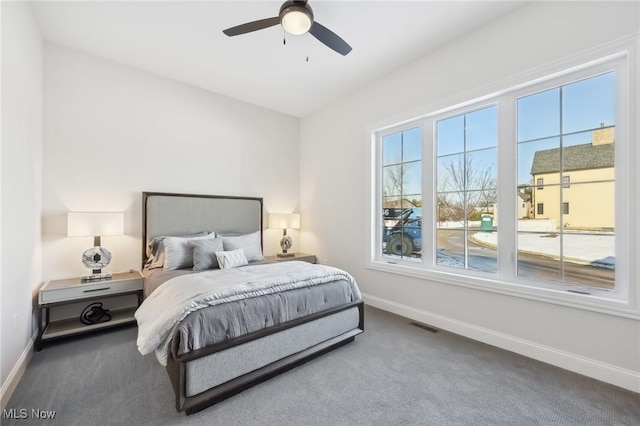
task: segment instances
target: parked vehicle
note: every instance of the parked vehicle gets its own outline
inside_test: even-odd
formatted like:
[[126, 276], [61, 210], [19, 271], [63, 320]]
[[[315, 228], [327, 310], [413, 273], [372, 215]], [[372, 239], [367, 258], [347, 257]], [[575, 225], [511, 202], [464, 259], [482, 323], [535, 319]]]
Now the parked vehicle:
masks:
[[421, 209], [405, 208], [401, 209], [397, 208], [388, 208], [383, 210], [383, 217], [386, 224], [393, 223], [393, 226], [385, 226], [383, 234], [383, 241], [386, 253], [401, 256], [409, 256], [416, 252], [421, 251], [422, 243], [422, 224]]

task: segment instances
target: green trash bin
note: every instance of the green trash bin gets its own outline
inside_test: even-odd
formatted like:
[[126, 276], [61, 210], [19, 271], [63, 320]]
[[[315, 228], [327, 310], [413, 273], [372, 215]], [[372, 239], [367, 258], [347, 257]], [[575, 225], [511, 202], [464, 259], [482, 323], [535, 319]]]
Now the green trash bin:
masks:
[[489, 231], [489, 232], [493, 231], [493, 216], [489, 214], [483, 214], [481, 217], [481, 231]]

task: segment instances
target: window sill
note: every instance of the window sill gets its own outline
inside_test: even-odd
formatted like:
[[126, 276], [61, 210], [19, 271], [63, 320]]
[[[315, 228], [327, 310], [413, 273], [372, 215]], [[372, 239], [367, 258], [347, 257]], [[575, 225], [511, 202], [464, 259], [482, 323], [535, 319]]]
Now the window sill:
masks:
[[640, 319], [640, 309], [631, 303], [613, 298], [611, 293], [605, 290], [601, 294], [585, 294], [573, 293], [566, 290], [535, 287], [530, 284], [521, 282], [517, 283], [503, 281], [498, 278], [472, 276], [452, 271], [442, 271], [430, 270], [408, 264], [390, 263], [383, 260], [372, 260], [366, 265], [367, 269], [396, 274], [420, 279], [424, 279], [446, 284], [455, 285], [482, 291], [487, 291], [500, 294], [554, 304], [632, 319]]

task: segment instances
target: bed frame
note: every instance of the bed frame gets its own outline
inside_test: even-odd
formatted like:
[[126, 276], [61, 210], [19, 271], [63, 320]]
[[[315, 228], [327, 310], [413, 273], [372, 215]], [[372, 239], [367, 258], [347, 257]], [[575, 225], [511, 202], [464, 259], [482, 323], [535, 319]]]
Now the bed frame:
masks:
[[[197, 350], [174, 359], [170, 355], [166, 369], [175, 393], [176, 410], [190, 415], [323, 354], [355, 340], [355, 336], [364, 331], [364, 312], [362, 300], [261, 330]], [[161, 235], [183, 235], [207, 230], [219, 232], [254, 232], [263, 230], [263, 198], [148, 192], [143, 192], [143, 265], [147, 258], [146, 245], [153, 237]]]

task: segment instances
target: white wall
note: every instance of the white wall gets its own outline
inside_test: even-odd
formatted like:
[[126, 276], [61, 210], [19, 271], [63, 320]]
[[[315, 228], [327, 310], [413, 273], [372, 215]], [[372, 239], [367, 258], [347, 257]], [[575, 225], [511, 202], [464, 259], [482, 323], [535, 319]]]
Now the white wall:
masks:
[[[264, 212], [297, 212], [299, 200], [299, 120], [113, 62], [56, 45], [46, 43], [45, 49], [43, 188], [43, 277], [48, 280], [88, 273], [80, 261], [82, 252], [93, 244], [93, 238], [66, 238], [66, 212], [71, 211], [125, 211], [125, 237], [102, 237], [102, 244], [112, 252], [113, 260], [108, 269], [115, 272], [141, 268], [142, 205], [141, 192], [149, 191], [252, 196], [264, 197]], [[273, 254], [279, 249], [280, 230], [266, 230], [264, 246], [265, 254]]]
[[[439, 326], [635, 390], [640, 392], [640, 321], [531, 300], [481, 291], [367, 269], [371, 188], [371, 129], [380, 124], [388, 125], [487, 94], [519, 81], [518, 76], [624, 36], [637, 33], [639, 26], [639, 3], [585, 2], [543, 2], [529, 5], [480, 30], [454, 42], [410, 65], [318, 112], [303, 118], [301, 126], [301, 212], [303, 219], [302, 251], [317, 254], [322, 261], [344, 268], [353, 274], [371, 303], [402, 314], [434, 323]], [[636, 215], [636, 227], [640, 227], [640, 221]], [[640, 187], [637, 174], [635, 188]]]
[[32, 297], [41, 281], [41, 263], [40, 227], [42, 187], [42, 89], [42, 45], [41, 36], [27, 4], [2, 2], [2, 75], [1, 186], [1, 285], [1, 375], [3, 397], [9, 383], [18, 374], [15, 369], [21, 356], [25, 356], [25, 352], [34, 331], [32, 317]]

